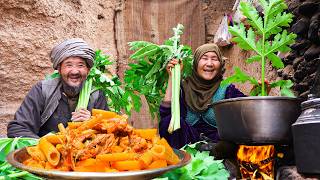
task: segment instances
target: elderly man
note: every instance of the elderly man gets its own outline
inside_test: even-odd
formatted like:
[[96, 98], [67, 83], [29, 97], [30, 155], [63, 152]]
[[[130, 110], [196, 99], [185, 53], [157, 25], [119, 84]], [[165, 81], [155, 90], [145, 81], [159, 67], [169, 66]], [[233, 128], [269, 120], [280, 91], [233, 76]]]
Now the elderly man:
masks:
[[47, 133], [57, 131], [57, 126], [60, 122], [66, 126], [68, 121], [83, 121], [89, 119], [91, 115], [90, 111], [94, 108], [107, 110], [106, 98], [101, 91], [97, 91], [91, 94], [89, 104], [87, 109], [81, 109], [75, 112], [75, 110], [80, 92], [83, 84], [93, 64], [95, 54], [93, 50], [89, 47], [87, 43], [80, 38], [66, 40], [54, 47], [51, 52], [51, 59], [54, 69], [58, 70], [61, 77], [53, 79], [40, 81], [31, 89], [15, 114], [13, 121], [9, 122], [7, 129], [7, 137], [29, 137], [38, 138], [47, 134]]

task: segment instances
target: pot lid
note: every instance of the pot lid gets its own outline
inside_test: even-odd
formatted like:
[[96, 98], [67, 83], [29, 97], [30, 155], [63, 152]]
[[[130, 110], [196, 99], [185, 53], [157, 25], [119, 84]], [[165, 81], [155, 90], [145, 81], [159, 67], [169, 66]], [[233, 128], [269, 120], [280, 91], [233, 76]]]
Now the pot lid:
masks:
[[301, 105], [302, 110], [310, 108], [319, 107], [320, 107], [320, 98], [316, 98], [314, 94], [309, 94], [308, 96], [308, 100], [303, 102]]

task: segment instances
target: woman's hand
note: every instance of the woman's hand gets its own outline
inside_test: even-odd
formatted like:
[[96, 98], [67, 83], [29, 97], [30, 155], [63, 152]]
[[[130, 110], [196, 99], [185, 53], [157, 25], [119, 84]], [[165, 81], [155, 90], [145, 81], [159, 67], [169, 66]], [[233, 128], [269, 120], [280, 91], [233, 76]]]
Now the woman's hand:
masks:
[[163, 105], [167, 107], [170, 107], [171, 105], [172, 89], [172, 81], [171, 74], [172, 76], [171, 70], [176, 64], [180, 63], [180, 66], [180, 67], [182, 71], [183, 67], [182, 61], [178, 62], [180, 61], [177, 59], [171, 59], [168, 64], [167, 63], [166, 69], [169, 75], [168, 82], [168, 84], [165, 95], [163, 99], [162, 104]]
[[[268, 96], [271, 90], [270, 84], [268, 80], [266, 78], [264, 81], [265, 85], [265, 89]], [[250, 91], [251, 92], [255, 90], [257, 88], [261, 88], [262, 85], [261, 80], [258, 80], [258, 85], [254, 85]]]
[[167, 63], [166, 69], [170, 77], [171, 75], [171, 70], [176, 64], [181, 63], [180, 64], [181, 71], [183, 68], [183, 64], [181, 60], [180, 61], [179, 63], [179, 60], [177, 59], [171, 59], [168, 64]]
[[89, 119], [90, 119], [91, 115], [90, 111], [89, 111], [86, 109], [80, 109], [74, 112], [72, 112], [72, 116], [71, 120], [75, 122], [85, 121]]

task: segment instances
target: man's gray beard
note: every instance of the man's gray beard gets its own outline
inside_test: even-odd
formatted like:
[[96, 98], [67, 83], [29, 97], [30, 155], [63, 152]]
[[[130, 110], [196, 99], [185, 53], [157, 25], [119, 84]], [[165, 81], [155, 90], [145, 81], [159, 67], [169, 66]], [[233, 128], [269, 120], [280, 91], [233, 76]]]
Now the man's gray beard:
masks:
[[79, 95], [80, 92], [82, 88], [83, 84], [83, 82], [78, 86], [71, 86], [67, 84], [67, 83], [62, 80], [62, 85], [63, 91], [68, 97], [73, 98]]

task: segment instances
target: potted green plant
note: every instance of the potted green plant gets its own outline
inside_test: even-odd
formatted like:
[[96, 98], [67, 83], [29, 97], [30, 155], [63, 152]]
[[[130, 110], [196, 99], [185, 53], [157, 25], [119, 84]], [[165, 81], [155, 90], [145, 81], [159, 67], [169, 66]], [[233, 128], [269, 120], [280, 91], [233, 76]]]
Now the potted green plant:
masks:
[[[259, 62], [261, 65], [261, 78], [258, 80], [242, 71], [237, 66], [235, 69], [235, 74], [225, 79], [222, 84], [250, 82], [253, 86], [249, 97], [237, 98], [224, 100], [214, 103], [214, 108], [216, 116], [218, 129], [220, 135], [222, 139], [246, 144], [277, 143], [288, 143], [291, 139], [291, 133], [290, 129], [291, 125], [298, 117], [300, 113], [300, 101], [295, 97], [290, 88], [293, 84], [290, 80], [281, 80], [269, 83], [265, 82], [266, 61], [270, 61], [273, 67], [278, 69], [284, 67], [282, 60], [277, 56], [277, 52], [286, 52], [290, 51], [289, 45], [294, 42], [296, 35], [292, 33], [288, 33], [284, 28], [289, 27], [290, 22], [292, 21], [293, 15], [284, 11], [288, 8], [283, 0], [259, 0], [259, 5], [263, 8], [261, 13], [250, 3], [246, 2], [240, 2], [240, 10], [246, 18], [246, 25], [241, 22], [229, 28], [230, 33], [233, 35], [233, 41], [242, 49], [248, 51], [253, 51], [254, 55], [246, 60], [246, 63]], [[280, 92], [282, 96], [268, 96], [267, 88], [274, 88], [280, 86]]]

